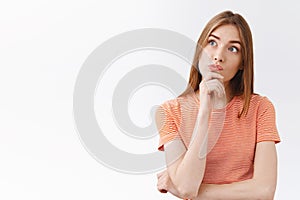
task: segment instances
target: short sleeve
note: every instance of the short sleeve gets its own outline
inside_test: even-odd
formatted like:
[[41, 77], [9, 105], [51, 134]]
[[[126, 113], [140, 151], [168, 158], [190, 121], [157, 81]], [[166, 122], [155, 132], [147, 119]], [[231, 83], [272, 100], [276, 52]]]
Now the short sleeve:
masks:
[[278, 143], [280, 142], [280, 138], [277, 130], [276, 123], [276, 117], [275, 110], [273, 105], [269, 99], [265, 97], [264, 96], [260, 102], [258, 109], [257, 124], [257, 137], [256, 142], [269, 141], [275, 141], [273, 142]]
[[156, 111], [156, 124], [159, 134], [159, 143], [158, 150], [163, 151], [164, 151], [164, 144], [165, 144], [170, 141], [176, 139], [181, 139], [178, 129], [179, 125], [180, 112], [179, 103], [175, 100], [170, 100], [160, 105]]

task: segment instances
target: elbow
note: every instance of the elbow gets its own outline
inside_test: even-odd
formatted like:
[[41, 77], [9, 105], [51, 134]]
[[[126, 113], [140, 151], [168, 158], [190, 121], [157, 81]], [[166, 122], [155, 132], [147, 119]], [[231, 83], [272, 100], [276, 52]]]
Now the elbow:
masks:
[[275, 187], [268, 186], [268, 187], [261, 188], [257, 191], [260, 191], [258, 192], [258, 196], [257, 200], [273, 200], [274, 198], [275, 191]]
[[195, 199], [198, 195], [198, 188], [182, 186], [183, 187], [178, 187], [178, 191], [180, 194], [181, 198], [190, 199]]

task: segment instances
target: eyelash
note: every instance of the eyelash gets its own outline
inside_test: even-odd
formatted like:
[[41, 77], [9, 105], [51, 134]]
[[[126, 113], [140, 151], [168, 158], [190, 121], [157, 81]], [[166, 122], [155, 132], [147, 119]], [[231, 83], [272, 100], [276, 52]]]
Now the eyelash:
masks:
[[228, 49], [235, 48], [236, 50], [237, 51], [233, 51], [231, 52], [235, 52], [234, 53], [239, 51], [239, 49], [237, 47], [233, 46]]
[[[229, 48], [228, 48], [231, 52], [235, 53], [239, 52], [239, 49], [237, 47], [233, 46]], [[214, 46], [216, 45], [212, 45], [212, 42], [216, 44], [216, 41], [214, 40], [209, 40], [208, 43], [209, 45]], [[233, 49], [233, 48], [237, 50], [235, 51], [233, 51], [229, 49]]]
[[209, 44], [212, 46], [211, 42], [212, 44], [212, 42], [216, 43], [215, 40], [209, 40], [208, 43]]

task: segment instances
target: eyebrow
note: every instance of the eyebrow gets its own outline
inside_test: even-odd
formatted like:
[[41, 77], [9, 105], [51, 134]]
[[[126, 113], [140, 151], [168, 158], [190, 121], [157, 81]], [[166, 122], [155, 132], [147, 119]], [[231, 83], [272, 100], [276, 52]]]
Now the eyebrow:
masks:
[[[230, 40], [229, 43], [237, 43], [241, 45], [241, 42], [238, 40]], [[220, 37], [217, 36], [213, 34], [208, 35], [211, 36], [219, 40], [220, 40]]]

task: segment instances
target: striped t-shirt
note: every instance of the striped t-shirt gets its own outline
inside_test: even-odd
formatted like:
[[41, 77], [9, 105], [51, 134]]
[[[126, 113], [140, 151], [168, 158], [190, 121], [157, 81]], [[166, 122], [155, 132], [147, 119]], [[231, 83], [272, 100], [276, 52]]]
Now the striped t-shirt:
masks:
[[[254, 158], [256, 143], [264, 141], [273, 141], [277, 144], [280, 140], [276, 126], [275, 112], [273, 104], [267, 98], [253, 93], [246, 117], [244, 114], [238, 119], [238, 113], [242, 110], [243, 104], [241, 97], [236, 96], [225, 106], [226, 114], [221, 132], [215, 144], [206, 157], [206, 168], [202, 183], [219, 184], [223, 184], [240, 181], [252, 178], [253, 174]], [[192, 93], [185, 96], [179, 97], [165, 102], [161, 105], [166, 119], [164, 124], [159, 131], [160, 137], [158, 150], [164, 151], [164, 144], [175, 139], [181, 139], [188, 149], [191, 138], [192, 132], [190, 128], [195, 123], [197, 116], [200, 103], [195, 94]]]

